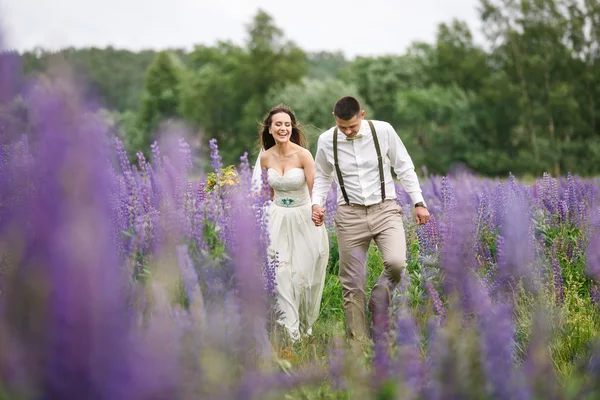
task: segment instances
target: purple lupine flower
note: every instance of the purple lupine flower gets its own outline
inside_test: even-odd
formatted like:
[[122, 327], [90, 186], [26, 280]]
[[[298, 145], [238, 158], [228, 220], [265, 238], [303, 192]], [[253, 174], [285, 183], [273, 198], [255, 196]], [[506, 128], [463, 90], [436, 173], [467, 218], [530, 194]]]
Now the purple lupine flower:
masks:
[[404, 206], [413, 204], [409, 194], [397, 183], [395, 183], [396, 199], [397, 204], [404, 208]]
[[204, 303], [202, 294], [200, 290], [198, 276], [188, 252], [187, 246], [183, 245], [176, 246], [177, 261], [179, 266], [189, 303], [194, 305], [198, 304], [198, 308], [203, 314]]
[[535, 398], [551, 399], [556, 400], [563, 398], [560, 394], [559, 385], [556, 375], [552, 372], [555, 368], [552, 360], [548, 353], [548, 343], [550, 331], [550, 327], [548, 322], [552, 319], [542, 310], [532, 315], [531, 343], [527, 347], [527, 351], [522, 370], [522, 374]]
[[[477, 311], [477, 317], [481, 339], [482, 362], [490, 388], [490, 396], [497, 398], [525, 399], [529, 398], [524, 384], [515, 370], [513, 362], [515, 349], [514, 340], [515, 330], [511, 310], [507, 303], [499, 301], [493, 305], [483, 286], [477, 284], [473, 291], [474, 295], [474, 301]], [[497, 371], [503, 371], [500, 375]]]
[[239, 173], [241, 184], [242, 190], [249, 192], [251, 191], [250, 189], [252, 186], [252, 171], [248, 159], [248, 152], [244, 152], [244, 153], [240, 158]]
[[209, 141], [210, 153], [211, 163], [211, 167], [215, 172], [216, 173], [221, 169], [223, 168], [222, 159], [219, 153], [217, 142], [218, 141], [214, 138]]
[[186, 172], [192, 169], [193, 165], [191, 151], [189, 144], [182, 138], [178, 139], [179, 154], [181, 157], [185, 173]]
[[392, 363], [390, 359], [390, 342], [378, 336], [375, 341], [374, 346], [374, 353], [372, 362], [373, 370], [373, 385], [375, 390], [376, 390], [391, 377], [392, 368]]
[[260, 198], [263, 203], [269, 201], [269, 200], [271, 196], [271, 188], [268, 182], [268, 177], [267, 170], [265, 167], [261, 172], [261, 183], [262, 181], [261, 187]]
[[22, 63], [20, 55], [16, 52], [4, 50], [4, 44], [0, 36], [0, 104], [9, 104], [21, 90], [22, 80], [21, 69], [22, 71]]
[[472, 244], [475, 237], [476, 227], [476, 221], [468, 215], [472, 207], [468, 199], [461, 198], [469, 194], [461, 192], [459, 200], [455, 200], [456, 204], [451, 211], [444, 215], [440, 224], [441, 244], [440, 254], [441, 262], [441, 268], [444, 274], [444, 293], [446, 297], [459, 296], [463, 307], [466, 312], [471, 312], [473, 306], [470, 299], [471, 295], [471, 285], [470, 281], [474, 278], [472, 266], [474, 262], [475, 255]]
[[150, 163], [146, 163], [146, 171], [148, 179], [148, 183], [147, 183], [150, 196], [150, 202], [153, 209], [158, 209], [160, 204], [162, 200], [162, 189], [156, 180], [155, 171], [154, 167]]
[[154, 166], [155, 170], [159, 170], [162, 166], [162, 162], [159, 145], [155, 140], [151, 146], [152, 158], [152, 162]]
[[420, 339], [414, 319], [409, 309], [404, 306], [396, 313], [396, 343], [398, 347], [398, 352], [395, 359], [395, 363], [399, 369], [405, 387], [409, 389], [411, 394], [416, 397], [422, 393], [425, 384], [426, 372], [425, 361], [421, 355], [420, 346]]
[[558, 200], [558, 212], [559, 222], [563, 223], [567, 222], [568, 214], [568, 207], [566, 201], [562, 200]]
[[417, 227], [417, 233], [419, 244], [419, 251], [422, 259], [422, 261], [424, 257], [431, 257], [437, 254], [439, 249], [440, 241], [437, 220], [435, 215], [431, 215], [429, 222], [425, 225], [421, 225]]
[[147, 163], [144, 155], [141, 151], [137, 151], [136, 155], [138, 162], [138, 167], [140, 170], [142, 174], [142, 176], [147, 177]]
[[539, 194], [541, 201], [545, 208], [549, 216], [553, 216], [558, 214], [559, 193], [558, 183], [557, 183], [556, 179], [552, 178], [548, 173], [544, 173], [541, 181], [539, 185], [540, 187]]
[[529, 205], [521, 198], [509, 196], [506, 206], [501, 228], [500, 233], [503, 238], [503, 264], [498, 264], [498, 272], [502, 287], [502, 290], [509, 290], [508, 283], [525, 278], [524, 283], [529, 286], [535, 282], [531, 279], [532, 267], [535, 262], [535, 254], [532, 247], [533, 233]]
[[428, 343], [429, 343], [426, 362], [429, 378], [424, 389], [422, 398], [437, 400], [456, 399], [468, 398], [471, 393], [462, 386], [463, 379], [460, 369], [451, 367], [456, 359], [452, 351], [453, 347], [450, 343], [450, 336], [441, 330], [439, 323], [435, 322], [429, 321], [428, 326], [429, 336]]
[[334, 223], [335, 215], [337, 211], [337, 184], [334, 182], [331, 187], [328, 194], [325, 205], [326, 212], [325, 215], [325, 224], [328, 230], [330, 239], [332, 235], [334, 227]]
[[329, 377], [332, 391], [335, 392], [346, 390], [347, 386], [347, 382], [344, 378], [344, 353], [341, 344], [342, 344], [338, 337], [329, 349]]
[[437, 291], [431, 282], [432, 281], [426, 281], [425, 284], [429, 297], [432, 303], [434, 310], [442, 322], [445, 319], [446, 315], [444, 306], [441, 300]]
[[276, 272], [279, 265], [278, 254], [277, 252], [269, 262], [268, 260], [268, 265], [265, 274], [265, 291], [267, 295], [271, 297], [275, 297], [277, 293], [276, 290], [277, 283], [276, 282]]
[[259, 232], [258, 236], [259, 240], [259, 251], [258, 256], [263, 267], [263, 274], [264, 288], [267, 298], [269, 311], [269, 315], [273, 318], [276, 313], [276, 271], [279, 266], [278, 252], [273, 252], [270, 246], [271, 242], [268, 226], [269, 226], [269, 205], [263, 201], [262, 196], [253, 192], [250, 202], [250, 208], [254, 210], [255, 214], [255, 218], [256, 228]]
[[596, 282], [600, 282], [600, 231], [594, 230], [588, 233], [587, 252], [587, 269], [590, 275], [593, 276]]
[[447, 177], [443, 176], [441, 184], [442, 202], [442, 212], [446, 215], [456, 206], [457, 202], [455, 193], [454, 188], [450, 183]]
[[490, 194], [488, 188], [484, 188], [479, 196], [480, 204], [480, 219], [483, 226], [491, 229], [493, 225], [492, 218], [492, 208], [490, 198]]
[[570, 172], [569, 172], [567, 176], [566, 202], [566, 207], [568, 211], [568, 220], [572, 223], [576, 222], [576, 218], [578, 209], [578, 204], [576, 183], [574, 178]]
[[[27, 170], [16, 171], [12, 185], [32, 184], [36, 190], [23, 200], [21, 212], [11, 214], [12, 226], [25, 229], [11, 229], [10, 236], [22, 251], [12, 266], [7, 293], [3, 293], [1, 307], [5, 310], [11, 309], [11, 316], [1, 324], [10, 324], [15, 339], [26, 352], [29, 385], [46, 398], [141, 398], [140, 387], [145, 391], [146, 366], [137, 363], [137, 355], [133, 351], [136, 342], [131, 311], [127, 306], [128, 277], [120, 266], [117, 250], [114, 245], [110, 193], [117, 189], [110, 173], [108, 151], [102, 139], [107, 129], [73, 108], [72, 102], [64, 96], [52, 93], [52, 89], [36, 88], [26, 97], [36, 121], [33, 134], [37, 145], [32, 166]], [[27, 324], [20, 322], [20, 314], [29, 315]], [[165, 377], [162, 381], [167, 385], [173, 382]], [[138, 348], [143, 354], [146, 349]]]
[[498, 184], [495, 189], [493, 198], [492, 199], [492, 221], [494, 230], [498, 230], [501, 226], [505, 218], [505, 209], [507, 198], [504, 185]]
[[600, 305], [600, 290], [597, 283], [594, 281], [592, 281], [590, 287], [590, 296], [592, 304], [596, 305]]
[[557, 306], [561, 306], [564, 301], [564, 294], [563, 281], [562, 270], [559, 262], [555, 257], [552, 262], [555, 291], [555, 300]]
[[435, 178], [431, 178], [431, 182], [432, 190], [433, 194], [437, 197], [440, 202], [444, 201], [443, 200], [443, 197], [438, 188], [438, 186]]
[[[256, 348], [259, 344], [260, 336], [264, 334], [266, 326], [266, 307], [263, 289], [262, 269], [260, 251], [260, 238], [254, 214], [246, 201], [236, 196], [232, 199], [233, 207], [232, 224], [235, 228], [232, 232], [231, 242], [229, 246], [229, 252], [232, 256], [234, 271], [234, 277], [235, 287], [240, 300], [243, 336], [242, 348], [251, 349]], [[252, 362], [252, 351], [247, 351], [241, 364], [248, 365]]]
[[191, 234], [196, 245], [200, 249], [204, 251], [207, 250], [207, 244], [205, 240], [204, 231], [206, 221], [204, 212], [207, 206], [206, 201], [205, 182], [200, 182], [198, 185], [194, 194], [194, 211], [190, 218], [190, 224]]

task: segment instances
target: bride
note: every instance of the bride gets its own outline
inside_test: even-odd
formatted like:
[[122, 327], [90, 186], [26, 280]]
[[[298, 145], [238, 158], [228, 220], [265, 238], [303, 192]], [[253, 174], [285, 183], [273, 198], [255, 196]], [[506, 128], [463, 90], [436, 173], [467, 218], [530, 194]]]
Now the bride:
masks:
[[311, 196], [315, 173], [313, 156], [307, 148], [305, 136], [298, 126], [295, 115], [289, 107], [281, 104], [271, 109], [263, 121], [259, 134], [261, 149], [253, 175], [255, 184], [263, 169], [267, 169], [267, 180], [272, 192], [272, 202], [267, 211], [271, 253], [277, 252], [279, 264], [276, 273], [277, 306], [283, 316], [278, 322], [285, 327], [292, 340], [296, 341], [302, 336], [311, 334], [313, 325], [319, 314], [329, 253], [329, 244], [325, 226], [316, 227], [311, 219]]

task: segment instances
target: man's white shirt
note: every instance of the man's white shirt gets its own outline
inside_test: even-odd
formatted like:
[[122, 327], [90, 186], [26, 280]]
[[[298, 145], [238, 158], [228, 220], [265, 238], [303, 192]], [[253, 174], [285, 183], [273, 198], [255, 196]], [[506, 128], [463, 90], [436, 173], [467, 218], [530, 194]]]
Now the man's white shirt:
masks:
[[[381, 188], [376, 151], [372, 133], [367, 120], [362, 120], [358, 134], [363, 136], [349, 141], [342, 132], [338, 130], [338, 163], [349, 200], [351, 204], [371, 205], [381, 202]], [[394, 169], [402, 187], [409, 195], [413, 203], [424, 202], [420, 185], [411, 159], [404, 145], [394, 129], [388, 122], [371, 120], [376, 131], [381, 150], [384, 174], [386, 199], [396, 199], [396, 190], [389, 166]], [[335, 170], [333, 150], [333, 133], [335, 126], [320, 135], [318, 141], [318, 148], [315, 158], [316, 175], [312, 193], [312, 204], [324, 205], [333, 180], [338, 184], [337, 195], [337, 204], [345, 204]]]

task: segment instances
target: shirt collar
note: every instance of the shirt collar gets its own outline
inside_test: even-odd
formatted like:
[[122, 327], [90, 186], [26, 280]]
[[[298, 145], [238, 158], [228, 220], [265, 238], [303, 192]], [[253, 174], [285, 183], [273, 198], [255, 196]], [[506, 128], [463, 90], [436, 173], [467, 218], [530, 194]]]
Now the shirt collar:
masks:
[[[357, 134], [363, 136], [363, 138], [370, 136], [372, 132], [366, 119], [362, 119], [364, 120], [361, 120], [361, 126]], [[346, 135], [338, 129], [338, 139], [346, 139]]]

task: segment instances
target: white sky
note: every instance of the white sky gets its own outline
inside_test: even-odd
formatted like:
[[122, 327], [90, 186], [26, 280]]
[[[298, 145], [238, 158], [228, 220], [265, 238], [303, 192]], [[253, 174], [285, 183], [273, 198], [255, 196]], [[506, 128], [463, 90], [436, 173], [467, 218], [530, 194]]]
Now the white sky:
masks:
[[0, 0], [0, 15], [6, 35], [6, 47], [19, 50], [29, 50], [37, 46], [52, 50], [69, 46], [79, 47], [88, 46], [104, 47], [109, 45], [128, 49], [179, 47], [190, 48], [195, 44], [213, 45], [219, 39], [242, 44], [246, 36], [245, 27], [260, 7], [273, 17], [276, 24], [284, 30], [286, 37], [294, 41], [306, 51], [341, 50], [348, 56], [402, 53], [413, 41], [420, 40], [430, 42], [434, 41], [437, 24], [457, 18], [468, 23], [477, 39], [481, 37], [479, 30], [480, 25], [477, 12], [478, 0], [298, 0], [289, 2], [284, 0]]

